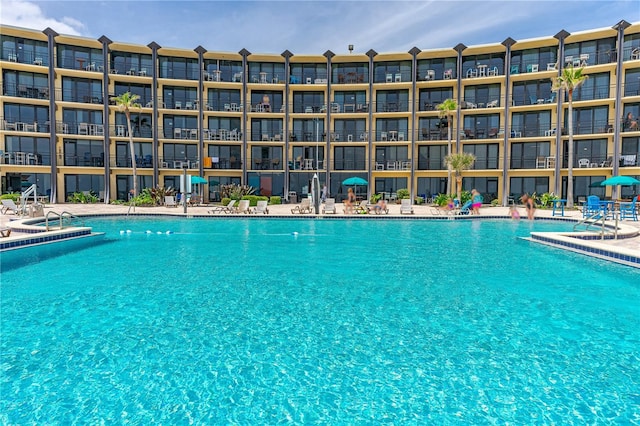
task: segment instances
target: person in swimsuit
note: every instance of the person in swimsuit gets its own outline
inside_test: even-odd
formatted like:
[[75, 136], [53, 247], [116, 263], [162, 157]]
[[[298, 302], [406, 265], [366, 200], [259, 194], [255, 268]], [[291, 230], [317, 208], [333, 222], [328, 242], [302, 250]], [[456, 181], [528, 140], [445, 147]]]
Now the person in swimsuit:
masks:
[[483, 199], [482, 195], [475, 189], [472, 189], [471, 193], [472, 195], [472, 213], [478, 215], [479, 215], [479, 210], [482, 205]]
[[534, 218], [535, 208], [535, 204], [533, 198], [529, 197], [528, 194], [524, 194], [521, 199], [524, 205], [527, 212], [527, 216], [529, 220], [533, 220]]

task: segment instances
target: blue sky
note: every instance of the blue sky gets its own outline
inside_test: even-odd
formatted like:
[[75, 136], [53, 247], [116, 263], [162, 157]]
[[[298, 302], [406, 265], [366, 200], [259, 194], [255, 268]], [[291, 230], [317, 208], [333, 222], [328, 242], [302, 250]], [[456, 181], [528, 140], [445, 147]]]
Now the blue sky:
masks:
[[244, 48], [253, 53], [280, 53], [287, 49], [295, 54], [316, 54], [331, 50], [335, 53], [348, 53], [348, 44], [354, 44], [354, 52], [365, 52], [372, 48], [379, 53], [407, 51], [415, 46], [423, 50], [452, 47], [461, 42], [468, 46], [502, 41], [508, 37], [519, 40], [553, 35], [563, 29], [571, 33], [597, 28], [611, 27], [623, 19], [631, 23], [640, 22], [640, 3], [636, 0], [610, 1], [541, 0], [533, 1], [495, 1], [489, 0], [443, 1], [304, 1], [129, 1], [121, 0], [99, 1], [44, 1], [0, 0], [0, 23], [41, 30], [49, 26], [61, 34], [71, 34], [95, 38], [105, 35], [112, 40], [145, 45], [153, 41], [164, 47], [194, 48], [201, 45], [210, 51], [236, 52]]

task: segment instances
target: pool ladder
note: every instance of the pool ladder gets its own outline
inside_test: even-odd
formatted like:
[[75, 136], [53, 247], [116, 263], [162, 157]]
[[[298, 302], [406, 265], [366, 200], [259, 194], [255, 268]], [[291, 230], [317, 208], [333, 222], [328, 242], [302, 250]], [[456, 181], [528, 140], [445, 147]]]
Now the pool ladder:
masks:
[[[59, 225], [58, 229], [63, 229], [65, 224], [68, 226], [71, 226], [71, 222], [74, 218], [79, 220], [81, 219], [67, 211], [63, 211], [62, 213], [58, 213], [54, 211], [49, 211], [45, 217], [45, 225], [47, 231], [51, 230], [49, 225], [49, 221], [50, 217], [53, 217], [52, 221], [57, 220], [59, 221]], [[81, 225], [84, 226], [84, 224], [81, 220]]]

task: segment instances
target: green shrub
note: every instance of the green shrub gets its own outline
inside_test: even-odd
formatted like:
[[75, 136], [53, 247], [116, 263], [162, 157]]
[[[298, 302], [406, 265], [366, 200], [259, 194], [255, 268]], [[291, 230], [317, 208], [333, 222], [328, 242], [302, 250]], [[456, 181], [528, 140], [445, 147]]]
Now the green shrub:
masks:
[[500, 204], [498, 199], [493, 199], [491, 202], [491, 206], [495, 207], [500, 205], [498, 204]]
[[269, 204], [274, 205], [279, 205], [282, 203], [281, 198], [280, 196], [271, 196], [269, 200]]
[[415, 199], [415, 204], [420, 205], [424, 203], [425, 201], [423, 197], [419, 196], [418, 195]]
[[408, 189], [404, 188], [402, 189], [398, 189], [396, 193], [397, 195], [397, 199], [406, 199], [410, 198], [410, 193]]
[[441, 207], [447, 205], [448, 199], [453, 197], [446, 194], [439, 194], [433, 199], [434, 204]]
[[534, 200], [538, 206], [543, 207], [551, 207], [552, 203], [552, 201], [559, 199], [560, 198], [552, 193], [547, 193], [549, 192], [545, 193], [544, 193], [537, 197], [534, 197]]
[[225, 198], [221, 198], [221, 201], [222, 205], [228, 205], [231, 200], [231, 198], [227, 197], [223, 197]]
[[257, 201], [269, 201], [269, 197], [265, 196], [251, 195], [246, 195], [241, 198], [243, 200], [249, 200], [250, 202], [250, 206], [253, 207], [257, 205]]
[[10, 199], [16, 202], [19, 200], [21, 194], [16, 192], [17, 193], [12, 193], [2, 194], [0, 197], [0, 199]]
[[370, 201], [372, 204], [376, 204], [382, 197], [382, 195], [380, 194], [373, 194], [370, 199]]
[[67, 201], [70, 203], [77, 203], [86, 204], [97, 203], [99, 200], [97, 196], [91, 192], [87, 193], [81, 192], [75, 192], [69, 196]]

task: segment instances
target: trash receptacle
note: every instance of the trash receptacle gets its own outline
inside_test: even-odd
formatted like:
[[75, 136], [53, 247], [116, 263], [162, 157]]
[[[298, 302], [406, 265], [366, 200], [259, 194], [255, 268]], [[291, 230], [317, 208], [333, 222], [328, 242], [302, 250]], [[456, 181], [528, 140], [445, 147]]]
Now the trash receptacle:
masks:
[[297, 193], [294, 191], [290, 191], [288, 194], [289, 203], [296, 203], [298, 202], [297, 197]]

